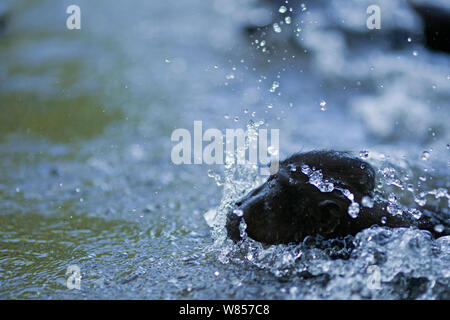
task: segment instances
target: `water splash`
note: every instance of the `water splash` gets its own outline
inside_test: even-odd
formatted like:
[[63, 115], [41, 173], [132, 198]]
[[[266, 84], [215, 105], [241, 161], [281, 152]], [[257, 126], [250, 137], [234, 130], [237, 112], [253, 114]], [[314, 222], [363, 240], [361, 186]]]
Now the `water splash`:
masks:
[[[228, 241], [225, 227], [227, 214], [232, 208], [234, 203], [247, 192], [256, 187], [263, 182], [263, 178], [258, 173], [259, 168], [257, 164], [248, 163], [242, 164], [236, 164], [230, 162], [225, 164], [224, 169], [223, 177], [215, 172], [209, 175], [216, 180], [217, 185], [223, 187], [223, 197], [218, 208], [209, 210], [204, 216], [209, 226], [212, 227], [212, 234], [215, 241], [215, 247], [221, 247]], [[248, 150], [249, 146], [258, 139], [258, 128], [265, 122], [261, 121], [257, 122], [249, 121], [245, 134], [246, 140], [242, 150], [236, 150], [237, 153]], [[233, 158], [237, 155], [232, 153], [226, 156]], [[226, 253], [228, 248], [221, 248]]]
[[[386, 221], [386, 217], [381, 218], [380, 227], [373, 227], [362, 231], [355, 236], [326, 240], [320, 237], [306, 237], [300, 244], [278, 245], [267, 246], [253, 240], [247, 236], [245, 219], [242, 219], [239, 228], [243, 240], [235, 243], [227, 238], [225, 226], [227, 213], [232, 207], [234, 202], [247, 192], [261, 184], [263, 180], [258, 176], [256, 167], [237, 165], [225, 168], [223, 199], [214, 213], [212, 221], [214, 245], [210, 248], [217, 253], [218, 259], [221, 263], [253, 266], [271, 273], [278, 278], [291, 279], [302, 279], [304, 286], [291, 287], [293, 298], [312, 299], [335, 298], [339, 299], [362, 298], [386, 299], [399, 298], [403, 299], [420, 298], [428, 299], [446, 297], [449, 280], [448, 264], [450, 257], [450, 237], [442, 237], [436, 240], [432, 239], [429, 232], [412, 228], [404, 228], [390, 229], [382, 226]], [[374, 202], [382, 198], [391, 205], [393, 214], [409, 214], [418, 220], [423, 213], [417, 209], [409, 209], [400, 203], [405, 201], [403, 192], [410, 193], [405, 186], [413, 181], [413, 174], [407, 170], [408, 174], [386, 157], [371, 151], [362, 155], [380, 166], [375, 197], [364, 197], [361, 206], [372, 207]], [[291, 165], [290, 171], [300, 170], [309, 177], [309, 182], [322, 192], [341, 191], [351, 202], [349, 214], [356, 218], [359, 212], [360, 207], [349, 190], [337, 187], [332, 182], [324, 178], [322, 172], [306, 166], [299, 168]], [[443, 187], [422, 192], [424, 197], [432, 195], [438, 199], [448, 199], [448, 191]], [[249, 138], [257, 139], [257, 125], [252, 124], [247, 127]], [[418, 281], [425, 284], [421, 286], [411, 286]], [[372, 286], [374, 280], [378, 281], [378, 286]], [[442, 225], [436, 225], [437, 230], [442, 230]], [[210, 211], [207, 215], [211, 217]]]

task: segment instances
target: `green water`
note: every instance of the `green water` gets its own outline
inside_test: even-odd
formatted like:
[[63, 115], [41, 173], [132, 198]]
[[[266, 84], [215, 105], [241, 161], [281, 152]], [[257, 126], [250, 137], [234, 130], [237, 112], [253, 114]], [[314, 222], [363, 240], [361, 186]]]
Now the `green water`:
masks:
[[[191, 190], [191, 183], [186, 182], [195, 172], [179, 177], [170, 162], [170, 133], [177, 118], [173, 103], [167, 96], [172, 88], [158, 89], [159, 76], [150, 70], [144, 82], [132, 80], [141, 73], [132, 69], [150, 67], [156, 62], [146, 61], [137, 66], [136, 58], [147, 45], [139, 45], [139, 34], [133, 36], [139, 48], [127, 48], [120, 35], [133, 32], [137, 24], [132, 17], [102, 4], [93, 6], [87, 2], [81, 4], [86, 22], [82, 31], [68, 31], [65, 27], [65, 4], [52, 1], [30, 2], [8, 2], [8, 25], [0, 40], [2, 78], [0, 96], [0, 152], [1, 156], [0, 193], [0, 298], [142, 298], [173, 298], [181, 295], [175, 290], [166, 290], [166, 281], [176, 277], [178, 272], [170, 273], [169, 263], [180, 268], [181, 258], [191, 251], [202, 254], [202, 249], [209, 241], [209, 232], [197, 207], [193, 218], [181, 219], [180, 214], [187, 206], [181, 203], [198, 197], [191, 191], [182, 196], [183, 190]], [[81, 290], [69, 290], [66, 285], [67, 277], [66, 271], [69, 265], [79, 265], [82, 275]], [[116, 23], [108, 32], [97, 30], [94, 21], [102, 18], [105, 9]], [[186, 253], [171, 243], [178, 237], [186, 237], [185, 245], [190, 248]], [[167, 69], [162, 55], [153, 54], [152, 59]], [[142, 291], [136, 284], [136, 280], [149, 289]], [[140, 3], [133, 9], [139, 11], [146, 4]], [[156, 82], [149, 91], [147, 82]], [[211, 184], [206, 177], [203, 183]], [[203, 232], [201, 237], [194, 232]]]

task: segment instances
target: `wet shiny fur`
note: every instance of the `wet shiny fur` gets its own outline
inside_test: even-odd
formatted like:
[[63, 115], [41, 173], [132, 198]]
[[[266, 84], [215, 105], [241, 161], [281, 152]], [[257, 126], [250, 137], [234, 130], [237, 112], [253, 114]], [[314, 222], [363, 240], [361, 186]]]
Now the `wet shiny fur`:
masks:
[[[387, 202], [375, 202], [372, 208], [368, 208], [361, 205], [361, 201], [364, 196], [372, 197], [375, 184], [375, 171], [370, 164], [345, 152], [327, 151], [315, 151], [306, 153], [296, 154], [281, 162], [277, 173], [270, 176], [266, 182], [248, 194], [236, 203], [234, 208], [228, 213], [226, 227], [230, 238], [237, 241], [241, 238], [239, 228], [242, 217], [247, 225], [246, 231], [249, 237], [258, 241], [269, 244], [300, 242], [307, 236], [320, 235], [326, 238], [334, 238], [349, 235], [353, 235], [366, 228], [376, 225], [391, 227], [407, 227], [414, 226], [418, 228], [428, 230], [436, 236], [449, 234], [448, 223], [442, 233], [437, 233], [434, 229], [435, 224], [449, 221], [441, 219], [431, 211], [421, 209], [424, 213], [423, 217], [417, 220], [405, 214], [393, 216], [386, 211]], [[332, 192], [322, 192], [314, 185], [309, 182], [309, 177], [301, 171], [301, 167], [305, 164], [311, 168], [322, 171], [323, 178], [333, 183], [335, 187]], [[348, 207], [352, 202], [336, 187], [349, 190], [354, 196], [354, 201], [360, 204], [360, 211], [357, 218], [352, 218], [348, 213]], [[235, 209], [242, 210], [243, 215], [239, 216], [234, 213]], [[385, 224], [381, 223], [383, 217]]]

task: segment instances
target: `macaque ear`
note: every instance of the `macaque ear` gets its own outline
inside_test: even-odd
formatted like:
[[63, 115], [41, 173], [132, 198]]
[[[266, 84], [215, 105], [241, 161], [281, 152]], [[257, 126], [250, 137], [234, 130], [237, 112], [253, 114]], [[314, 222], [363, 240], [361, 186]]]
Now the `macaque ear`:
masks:
[[340, 214], [342, 210], [341, 206], [337, 201], [331, 200], [322, 200], [318, 205], [320, 212], [325, 216], [336, 216], [334, 217], [340, 216]]

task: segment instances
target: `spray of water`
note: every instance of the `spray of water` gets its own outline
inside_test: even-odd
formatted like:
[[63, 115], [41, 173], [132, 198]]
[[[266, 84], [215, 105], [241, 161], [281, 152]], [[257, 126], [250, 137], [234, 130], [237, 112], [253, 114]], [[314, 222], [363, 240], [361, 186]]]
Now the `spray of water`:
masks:
[[[307, 288], [295, 287], [295, 298], [373, 298], [380, 299], [393, 297], [393, 292], [397, 292], [400, 298], [443, 298], [448, 290], [450, 274], [448, 268], [450, 260], [450, 237], [435, 239], [426, 231], [409, 228], [390, 229], [385, 227], [375, 227], [362, 231], [354, 237], [350, 236], [340, 239], [325, 240], [319, 237], [306, 237], [302, 243], [285, 245], [264, 245], [247, 237], [245, 220], [243, 218], [240, 227], [242, 240], [236, 243], [228, 239], [225, 226], [227, 213], [231, 210], [234, 203], [249, 191], [264, 182], [256, 165], [240, 165], [230, 164], [225, 167], [223, 178], [218, 179], [216, 174], [211, 174], [223, 187], [223, 197], [218, 207], [210, 210], [205, 215], [205, 219], [212, 229], [213, 245], [208, 249], [216, 253], [220, 263], [252, 266], [269, 272], [278, 277], [291, 278], [299, 276], [307, 281], [322, 281], [325, 275], [327, 290], [311, 290]], [[355, 202], [351, 193], [344, 189], [339, 190], [352, 202], [348, 213], [356, 218], [358, 214], [360, 205], [370, 207], [374, 201], [381, 199], [389, 201], [390, 205], [387, 214], [408, 214], [417, 219], [422, 215], [421, 210], [408, 208], [408, 204], [426, 204], [428, 198], [448, 201], [448, 190], [443, 187], [426, 189], [426, 185], [419, 179], [413, 186], [414, 174], [411, 164], [400, 161], [393, 161], [384, 155], [366, 151], [363, 158], [379, 168], [375, 198], [364, 198], [361, 204]], [[336, 188], [331, 182], [324, 179], [321, 172], [312, 168], [303, 167], [299, 169], [309, 176], [309, 183], [313, 184], [322, 192], [330, 192]], [[263, 123], [250, 123], [247, 127], [247, 139], [257, 139], [257, 128]], [[423, 281], [423, 286], [413, 289], [408, 283]]]

